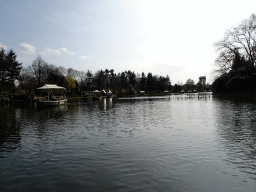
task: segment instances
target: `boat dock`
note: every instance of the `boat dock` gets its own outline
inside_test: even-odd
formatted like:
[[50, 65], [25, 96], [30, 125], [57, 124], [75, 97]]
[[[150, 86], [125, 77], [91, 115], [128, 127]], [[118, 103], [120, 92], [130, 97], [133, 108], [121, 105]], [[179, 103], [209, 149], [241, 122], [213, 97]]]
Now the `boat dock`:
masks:
[[197, 93], [192, 93], [176, 94], [172, 94], [171, 98], [173, 98], [175, 100], [180, 100], [184, 99], [182, 100], [189, 99], [204, 99], [211, 98], [212, 96], [212, 92], [199, 92]]

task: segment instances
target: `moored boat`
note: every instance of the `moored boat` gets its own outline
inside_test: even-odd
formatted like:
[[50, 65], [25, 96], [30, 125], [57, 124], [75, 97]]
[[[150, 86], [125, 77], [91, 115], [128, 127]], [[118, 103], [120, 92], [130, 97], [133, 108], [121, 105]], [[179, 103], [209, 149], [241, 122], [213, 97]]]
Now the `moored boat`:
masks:
[[91, 98], [94, 100], [98, 100], [101, 99], [101, 91], [95, 90], [94, 92], [93, 90], [93, 95], [95, 95]]
[[[38, 89], [43, 91], [47, 91], [47, 93], [46, 100], [39, 100], [38, 103], [39, 105], [48, 106], [55, 106], [67, 104], [67, 100], [65, 96], [64, 91], [66, 88], [58, 86], [55, 84], [46, 84], [43, 86], [36, 89]], [[52, 92], [56, 91], [57, 89], [61, 94], [62, 95], [58, 97], [54, 96], [54, 93]]]
[[144, 96], [146, 92], [144, 91], [140, 91], [139, 94], [139, 96]]
[[109, 90], [110, 91], [106, 92], [106, 97], [108, 98], [112, 98], [112, 92]]

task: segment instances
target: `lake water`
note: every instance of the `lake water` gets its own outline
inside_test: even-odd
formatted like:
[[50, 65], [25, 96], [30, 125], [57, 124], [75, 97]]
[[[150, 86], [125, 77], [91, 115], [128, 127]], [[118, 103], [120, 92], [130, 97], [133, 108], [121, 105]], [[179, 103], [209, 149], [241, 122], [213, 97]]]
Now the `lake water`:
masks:
[[0, 191], [148, 191], [193, 191], [197, 192], [226, 191], [256, 191], [256, 104], [251, 102], [234, 101], [209, 97], [205, 98], [179, 98], [175, 96], [169, 97], [147, 97], [120, 99], [115, 100], [106, 98], [99, 101], [83, 101], [70, 103], [66, 106], [46, 108], [28, 107], [6, 105], [0, 107], [0, 132], [1, 136], [0, 151]]

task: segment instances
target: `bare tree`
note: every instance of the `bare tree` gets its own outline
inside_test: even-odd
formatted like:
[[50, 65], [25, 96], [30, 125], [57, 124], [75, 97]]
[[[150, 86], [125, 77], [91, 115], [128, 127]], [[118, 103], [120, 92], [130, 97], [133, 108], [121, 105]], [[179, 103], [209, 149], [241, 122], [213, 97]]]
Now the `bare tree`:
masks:
[[83, 71], [78, 71], [78, 84], [81, 90], [82, 87], [82, 90], [85, 86], [86, 87], [87, 76], [85, 72]]
[[59, 66], [58, 69], [60, 73], [64, 76], [68, 75], [67, 74], [67, 70], [62, 66]]
[[189, 78], [189, 80], [188, 78], [185, 85], [186, 91], [192, 91], [194, 88], [195, 84], [194, 80], [193, 80]]
[[92, 72], [88, 70], [86, 74], [88, 83], [89, 89], [91, 88], [91, 81], [92, 83], [93, 76]]
[[77, 79], [79, 75], [79, 71], [75, 70], [72, 68], [68, 68], [67, 71], [67, 76], [71, 77], [75, 79]]
[[20, 84], [19, 83], [20, 88], [26, 92], [27, 93], [29, 93], [32, 92], [35, 88], [36, 90], [37, 84], [35, 77], [30, 75], [31, 74], [31, 70], [28, 66], [27, 68], [22, 68], [20, 74], [19, 82]]
[[215, 43], [214, 44], [214, 45], [219, 53], [218, 57], [215, 61], [215, 66], [218, 68], [214, 71], [219, 75], [221, 75], [231, 70], [235, 57], [238, 53], [248, 61], [247, 63], [249, 63], [253, 66], [255, 65], [256, 53], [256, 17], [253, 13], [248, 20], [247, 19], [241, 22], [237, 27], [233, 27], [229, 30], [227, 30], [225, 34], [223, 39]]
[[42, 59], [40, 55], [32, 62], [32, 64], [29, 68], [29, 70], [30, 74], [36, 78], [38, 86], [41, 86], [42, 83], [44, 78], [45, 78], [47, 65], [45, 61]]

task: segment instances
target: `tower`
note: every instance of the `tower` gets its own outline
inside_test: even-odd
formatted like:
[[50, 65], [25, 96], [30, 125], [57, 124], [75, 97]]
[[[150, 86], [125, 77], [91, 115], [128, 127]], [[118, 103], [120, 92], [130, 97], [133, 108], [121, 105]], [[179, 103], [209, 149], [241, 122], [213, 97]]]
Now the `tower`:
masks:
[[199, 80], [203, 85], [203, 86], [205, 90], [206, 84], [206, 76], [201, 76], [200, 75]]

